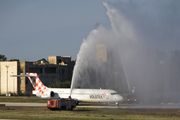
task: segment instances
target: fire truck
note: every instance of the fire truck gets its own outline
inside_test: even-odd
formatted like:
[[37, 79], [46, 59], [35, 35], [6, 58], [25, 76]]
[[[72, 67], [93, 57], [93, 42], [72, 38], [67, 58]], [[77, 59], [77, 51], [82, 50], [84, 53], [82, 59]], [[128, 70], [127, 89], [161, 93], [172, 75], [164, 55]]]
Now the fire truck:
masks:
[[72, 99], [58, 99], [56, 100], [48, 100], [47, 103], [47, 108], [51, 110], [73, 110], [76, 106], [76, 101]]
[[128, 93], [130, 94], [127, 95], [127, 103], [130, 104], [137, 103], [136, 97], [135, 94], [135, 87], [133, 87], [132, 91]]
[[132, 104], [137, 102], [135, 96], [136, 95], [129, 94], [127, 97], [127, 102], [128, 104]]

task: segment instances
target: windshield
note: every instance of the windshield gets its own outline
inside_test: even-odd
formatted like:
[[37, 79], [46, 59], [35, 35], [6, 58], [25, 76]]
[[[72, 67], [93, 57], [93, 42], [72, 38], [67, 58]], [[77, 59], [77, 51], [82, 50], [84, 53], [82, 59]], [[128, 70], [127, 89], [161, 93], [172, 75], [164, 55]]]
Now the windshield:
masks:
[[119, 93], [111, 93], [111, 95], [114, 95]]

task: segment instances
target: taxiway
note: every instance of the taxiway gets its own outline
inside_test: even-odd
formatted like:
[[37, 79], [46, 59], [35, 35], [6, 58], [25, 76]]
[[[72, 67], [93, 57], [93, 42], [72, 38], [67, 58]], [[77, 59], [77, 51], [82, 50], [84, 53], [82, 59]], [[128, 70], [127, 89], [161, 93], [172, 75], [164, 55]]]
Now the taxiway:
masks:
[[[136, 108], [137, 110], [137, 108], [141, 109], [145, 108], [150, 109], [159, 109], [157, 108], [162, 109], [180, 109], [180, 104], [176, 104], [170, 103], [172, 104], [130, 104], [132, 105], [126, 104], [121, 104], [118, 106], [117, 106], [113, 104], [107, 105], [109, 104], [81, 104], [76, 107], [79, 108], [115, 108], [130, 109]], [[6, 102], [0, 102], [0, 104], [4, 105], [8, 107], [47, 107], [47, 103], [22, 103]]]

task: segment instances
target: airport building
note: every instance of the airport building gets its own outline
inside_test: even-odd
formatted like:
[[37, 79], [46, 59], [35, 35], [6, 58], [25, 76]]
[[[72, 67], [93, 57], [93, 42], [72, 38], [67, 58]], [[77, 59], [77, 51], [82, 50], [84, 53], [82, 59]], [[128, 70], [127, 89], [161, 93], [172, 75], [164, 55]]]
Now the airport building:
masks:
[[108, 45], [107, 47], [105, 44], [100, 44], [96, 46], [96, 53], [97, 69], [99, 70], [98, 73], [98, 79], [102, 79], [102, 81], [100, 81], [102, 89], [103, 88], [109, 89], [110, 88], [115, 90], [119, 92], [120, 93], [128, 93], [128, 85], [125, 74], [124, 69], [121, 62], [119, 54], [117, 50], [113, 52], [112, 53], [110, 49], [109, 51]]
[[17, 77], [11, 77], [8, 75], [18, 74], [18, 70], [19, 62], [17, 61], [1, 61], [0, 64], [0, 93], [2, 94], [6, 94], [8, 90], [10, 92], [8, 93], [13, 93], [18, 94], [19, 92], [19, 85], [18, 81], [19, 82]]
[[107, 47], [106, 46], [102, 44], [103, 45], [97, 45], [96, 48], [96, 59], [99, 66], [102, 66], [100, 65], [104, 62], [107, 62]]
[[62, 82], [68, 80], [70, 81], [72, 77], [72, 74], [75, 63], [75, 61], [71, 61], [71, 56], [50, 56], [49, 55], [48, 60], [44, 59], [40, 59], [40, 60], [34, 62], [26, 61], [0, 61], [0, 94], [6, 94], [8, 93], [20, 95], [18, 94], [31, 94], [33, 89], [33, 88], [28, 78], [22, 77], [10, 77], [10, 75], [20, 75], [25, 74], [29, 72], [36, 73], [40, 76], [39, 77], [45, 86], [55, 83], [58, 81]]

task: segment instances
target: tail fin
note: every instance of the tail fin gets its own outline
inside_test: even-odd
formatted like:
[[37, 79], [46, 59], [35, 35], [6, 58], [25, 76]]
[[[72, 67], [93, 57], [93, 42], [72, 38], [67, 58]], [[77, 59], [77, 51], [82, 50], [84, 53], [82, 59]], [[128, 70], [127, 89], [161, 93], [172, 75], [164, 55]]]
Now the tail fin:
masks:
[[29, 77], [28, 77], [31, 83], [35, 90], [39, 91], [39, 92], [47, 90], [48, 88], [45, 86], [44, 85], [39, 78], [37, 74], [38, 73], [25, 73], [29, 75]]

